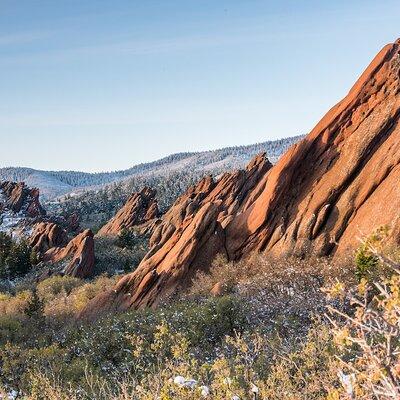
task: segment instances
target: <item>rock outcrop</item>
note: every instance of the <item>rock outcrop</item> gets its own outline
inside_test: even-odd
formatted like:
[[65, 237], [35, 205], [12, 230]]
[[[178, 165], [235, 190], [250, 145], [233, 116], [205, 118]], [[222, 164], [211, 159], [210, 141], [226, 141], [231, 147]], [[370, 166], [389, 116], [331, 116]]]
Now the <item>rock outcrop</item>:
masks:
[[259, 187], [260, 180], [273, 165], [261, 154], [253, 159], [246, 169], [224, 174], [215, 182], [212, 177], [206, 177], [182, 195], [165, 215], [153, 234], [150, 241], [153, 247], [143, 260], [136, 271], [122, 278], [118, 283], [116, 287], [96, 298], [96, 302], [91, 304], [88, 309], [88, 313], [97, 309], [113, 309], [124, 310], [131, 307], [155, 306], [162, 297], [171, 293], [179, 286], [186, 285], [197, 270], [208, 268], [213, 257], [223, 248], [225, 240], [223, 227], [229, 222], [232, 213], [245, 211], [263, 187]]
[[140, 227], [145, 228], [145, 225], [151, 225], [158, 216], [159, 212], [156, 197], [156, 191], [150, 188], [146, 187], [138, 193], [133, 193], [125, 204], [110, 221], [99, 230], [98, 234], [99, 236], [106, 235], [118, 235], [123, 228], [127, 229], [135, 227]]
[[29, 243], [32, 248], [39, 254], [43, 254], [53, 247], [62, 247], [66, 245], [68, 241], [66, 232], [58, 224], [51, 222], [41, 222], [35, 225], [31, 237], [30, 235]]
[[9, 208], [13, 213], [18, 213], [22, 212], [26, 217], [33, 218], [46, 215], [45, 211], [42, 207], [39, 200], [39, 190], [35, 188], [29, 188], [22, 182], [11, 182], [8, 181], [0, 183], [0, 192], [2, 193], [5, 200], [4, 208]]
[[122, 278], [112, 290], [97, 297], [88, 306], [82, 315], [89, 315], [97, 309], [115, 309], [120, 310], [157, 305], [160, 299], [186, 284], [195, 271], [207, 268], [216, 254], [221, 251], [231, 260], [239, 259], [254, 251], [264, 251], [278, 256], [287, 255], [307, 256], [314, 253], [321, 256], [332, 255], [339, 257], [359, 245], [359, 238], [369, 234], [380, 225], [389, 224], [398, 217], [400, 208], [400, 41], [384, 46], [344, 99], [332, 108], [303, 140], [289, 149], [274, 167], [260, 157], [252, 162], [245, 171], [224, 175], [216, 183], [210, 178], [206, 178], [180, 198], [162, 220], [151, 238], [152, 248], [135, 272]]
[[226, 229], [226, 245], [230, 259], [237, 259], [252, 250], [266, 251], [277, 255], [296, 254], [303, 256], [310, 253], [340, 256], [359, 245], [360, 238], [371, 233], [378, 226], [391, 223], [400, 212], [400, 130], [399, 122], [400, 108], [400, 41], [384, 47], [375, 58], [352, 88], [346, 97], [328, 112], [305, 139], [292, 147], [281, 159], [264, 179], [265, 189], [248, 210], [236, 216]]
[[62, 272], [63, 274], [80, 278], [87, 278], [92, 276], [95, 262], [94, 249], [94, 242], [92, 230], [85, 230], [74, 238], [64, 247], [54, 247], [48, 250], [43, 256], [43, 261], [51, 263], [64, 263]]

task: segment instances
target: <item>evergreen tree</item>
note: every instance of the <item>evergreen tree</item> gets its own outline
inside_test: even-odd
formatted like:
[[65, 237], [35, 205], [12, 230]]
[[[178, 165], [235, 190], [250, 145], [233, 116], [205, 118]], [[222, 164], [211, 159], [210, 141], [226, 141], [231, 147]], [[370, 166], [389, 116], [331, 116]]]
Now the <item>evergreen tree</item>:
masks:
[[44, 318], [44, 302], [38, 295], [36, 289], [32, 290], [32, 295], [27, 304], [24, 310], [24, 312], [27, 316], [36, 320], [39, 322], [42, 322]]

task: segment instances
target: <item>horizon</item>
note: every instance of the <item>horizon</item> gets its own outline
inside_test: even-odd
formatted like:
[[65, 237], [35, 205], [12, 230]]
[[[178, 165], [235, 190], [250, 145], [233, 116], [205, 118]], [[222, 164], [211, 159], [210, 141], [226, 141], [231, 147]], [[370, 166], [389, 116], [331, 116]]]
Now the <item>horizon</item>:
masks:
[[89, 174], [103, 174], [119, 172], [128, 170], [135, 167], [142, 165], [150, 164], [169, 158], [169, 157], [184, 154], [192, 155], [216, 151], [233, 148], [248, 147], [259, 145], [265, 143], [278, 141], [281, 139], [290, 139], [300, 137], [298, 138], [305, 136], [301, 134], [293, 136], [268, 140], [261, 142], [251, 143], [249, 144], [237, 145], [222, 147], [200, 151], [180, 152], [168, 154], [159, 158], [146, 161], [131, 165], [126, 168], [119, 170], [106, 170], [92, 171], [71, 170], [73, 169], [65, 170], [45, 170], [31, 167], [23, 166], [7, 166], [1, 167], [0, 165], [0, 170], [5, 169], [31, 169], [35, 171], [44, 172], [75, 172]]
[[338, 1], [333, 4], [319, 4], [315, 0], [302, 3], [253, 0], [245, 3], [205, 1], [195, 5], [180, 1], [168, 2], [150, 1], [145, 3], [121, 1], [110, 3], [103, 1], [69, 1], [32, 3], [5, 1], [0, 12], [0, 67], [3, 78], [2, 87], [0, 167], [19, 167], [57, 171], [107, 172], [121, 170], [183, 152], [198, 152], [233, 146], [239, 146], [307, 134], [331, 107], [345, 96], [355, 81], [382, 47], [400, 37], [397, 26], [400, 13], [400, 3], [393, 1], [386, 2], [384, 9], [372, 1]]

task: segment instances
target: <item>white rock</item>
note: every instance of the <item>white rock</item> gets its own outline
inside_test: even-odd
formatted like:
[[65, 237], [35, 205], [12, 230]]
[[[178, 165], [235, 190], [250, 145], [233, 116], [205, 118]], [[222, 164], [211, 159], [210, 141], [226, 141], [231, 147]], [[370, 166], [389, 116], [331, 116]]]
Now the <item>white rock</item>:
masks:
[[9, 400], [13, 400], [17, 399], [18, 395], [18, 391], [15, 390], [11, 390], [8, 394], [8, 398]]
[[258, 394], [259, 393], [259, 389], [256, 385], [252, 384], [251, 387], [251, 392], [254, 393]]
[[229, 386], [232, 382], [231, 378], [228, 377], [224, 379], [225, 384], [227, 384]]
[[354, 386], [353, 388], [356, 379], [354, 374], [347, 375], [345, 374], [341, 371], [339, 371], [338, 374], [339, 379], [343, 387], [348, 395], [352, 395], [354, 391]]
[[200, 386], [201, 394], [204, 397], [208, 397], [210, 393], [210, 389], [206, 386], [202, 385], [204, 386]]
[[174, 379], [174, 383], [179, 386], [183, 386], [186, 380], [183, 376], [176, 376]]
[[186, 379], [183, 385], [183, 386], [188, 388], [193, 389], [197, 386], [197, 381], [193, 379], [188, 379], [187, 381]]

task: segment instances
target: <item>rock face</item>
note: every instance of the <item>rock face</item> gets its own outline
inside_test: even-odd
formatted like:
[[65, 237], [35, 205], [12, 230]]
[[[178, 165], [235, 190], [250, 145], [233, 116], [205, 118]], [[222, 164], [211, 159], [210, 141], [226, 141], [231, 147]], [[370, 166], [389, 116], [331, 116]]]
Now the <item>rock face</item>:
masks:
[[29, 188], [22, 182], [11, 182], [7, 181], [0, 184], [0, 189], [5, 199], [5, 207], [10, 209], [12, 212], [17, 213], [23, 212], [26, 217], [34, 218], [45, 215], [45, 211], [42, 207], [39, 201], [39, 190], [35, 188]]
[[94, 253], [94, 245], [93, 234], [91, 230], [85, 230], [74, 238], [64, 247], [54, 247], [48, 250], [43, 256], [43, 261], [53, 263], [57, 263], [63, 261], [67, 262], [63, 272], [66, 275], [82, 278], [92, 277], [95, 260]]
[[273, 165], [261, 154], [251, 161], [247, 169], [222, 175], [218, 181], [214, 181], [211, 177], [206, 177], [180, 197], [165, 215], [153, 234], [150, 241], [153, 247], [143, 260], [136, 271], [122, 278], [113, 289], [96, 298], [82, 314], [87, 316], [98, 309], [114, 309], [123, 310], [133, 307], [155, 306], [163, 296], [173, 292], [178, 286], [187, 284], [195, 272], [200, 269], [207, 269], [213, 257], [223, 248], [225, 240], [223, 227], [230, 221], [231, 213], [241, 212], [245, 210], [263, 189], [258, 183]]
[[156, 191], [146, 186], [141, 192], [132, 194], [126, 203], [110, 221], [99, 230], [98, 235], [117, 235], [122, 229], [126, 228], [128, 229], [137, 226], [142, 226], [151, 223], [158, 216], [159, 212], [156, 197]]
[[226, 230], [227, 240], [226, 245], [230, 258], [236, 259], [255, 249], [280, 255], [291, 253], [303, 255], [313, 252], [320, 255], [334, 255], [338, 257], [359, 244], [359, 238], [370, 233], [378, 226], [391, 223], [400, 211], [400, 129], [399, 125], [400, 103], [400, 41], [384, 47], [375, 58], [352, 88], [346, 97], [329, 111], [304, 140], [291, 148], [265, 177], [263, 192], [247, 211], [235, 217]]
[[66, 245], [68, 241], [66, 232], [58, 225], [56, 223], [48, 222], [40, 222], [34, 226], [33, 232], [29, 240], [29, 243], [34, 250], [39, 254], [43, 254], [53, 247], [61, 247]]
[[180, 198], [164, 217], [151, 238], [152, 248], [135, 272], [122, 278], [112, 290], [97, 297], [88, 306], [82, 315], [89, 315], [98, 309], [124, 309], [158, 305], [160, 299], [188, 282], [195, 270], [207, 268], [218, 251], [224, 253], [228, 259], [238, 259], [255, 250], [268, 252], [279, 256], [293, 254], [301, 256], [312, 254], [341, 256], [358, 245], [360, 236], [367, 235], [381, 225], [389, 224], [397, 218], [400, 212], [400, 41], [384, 46], [344, 99], [332, 108], [303, 140], [289, 149], [273, 168], [262, 156], [255, 159], [246, 170], [222, 176], [218, 182], [206, 178]]

